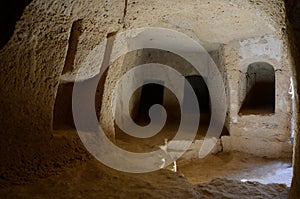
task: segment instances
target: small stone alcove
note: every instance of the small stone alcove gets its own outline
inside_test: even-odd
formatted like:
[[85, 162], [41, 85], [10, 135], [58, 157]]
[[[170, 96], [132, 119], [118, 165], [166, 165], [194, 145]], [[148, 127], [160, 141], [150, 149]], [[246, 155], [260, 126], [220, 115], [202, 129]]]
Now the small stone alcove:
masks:
[[246, 94], [239, 113], [241, 115], [247, 115], [252, 114], [256, 115], [275, 114], [275, 71], [273, 66], [265, 62], [256, 62], [249, 65], [247, 71], [246, 75], [246, 79], [245, 90]]

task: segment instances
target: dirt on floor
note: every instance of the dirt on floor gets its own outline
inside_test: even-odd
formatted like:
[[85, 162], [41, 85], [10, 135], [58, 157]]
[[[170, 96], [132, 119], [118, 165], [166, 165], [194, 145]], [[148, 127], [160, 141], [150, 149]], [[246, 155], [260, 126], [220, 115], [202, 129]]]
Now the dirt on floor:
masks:
[[[263, 162], [257, 162], [246, 155], [244, 159], [236, 160], [243, 154], [220, 154], [213, 157], [209, 157], [201, 161], [195, 160], [188, 163], [179, 161], [179, 172], [175, 173], [167, 169], [163, 169], [155, 172], [143, 174], [130, 174], [121, 172], [108, 168], [95, 160], [91, 160], [75, 167], [67, 170], [60, 174], [39, 180], [35, 182], [22, 185], [8, 187], [0, 189], [0, 198], [60, 198], [215, 198], [247, 198], [251, 199], [256, 198], [277, 198], [279, 199], [288, 198], [288, 192], [289, 188], [284, 184], [270, 184], [266, 185], [255, 182], [242, 182], [236, 179], [227, 179], [219, 177], [230, 177], [237, 176], [241, 177], [241, 173], [246, 172], [251, 170], [252, 166], [258, 166]], [[243, 163], [237, 167], [235, 171], [229, 165], [234, 165], [237, 163]], [[252, 173], [259, 175], [264, 172], [256, 172], [255, 167]], [[203, 181], [211, 181], [206, 183]], [[254, 161], [258, 164], [253, 164]], [[222, 167], [222, 164], [227, 165]]]
[[[130, 174], [114, 170], [105, 166], [96, 160], [92, 159], [78, 164], [72, 168], [66, 168], [61, 173], [24, 184], [0, 188], [0, 198], [25, 198], [36, 199], [41, 198], [45, 199], [62, 198], [157, 198], [214, 198], [212, 199], [223, 198], [250, 199], [257, 198], [268, 199], [266, 198], [279, 199], [288, 198], [288, 193], [292, 175], [291, 160], [275, 160], [256, 157], [247, 154], [239, 153], [222, 153], [212, 154], [202, 159], [182, 159], [177, 160], [177, 173], [171, 171], [173, 164], [166, 168], [154, 172], [141, 174]], [[157, 142], [154, 146], [152, 142], [144, 142], [139, 145], [133, 144], [132, 140], [127, 137], [120, 136], [117, 142], [118, 146], [128, 150], [137, 151], [145, 151], [156, 149], [159, 144], [163, 143], [163, 139], [157, 138]], [[68, 131], [68, 136], [76, 132]]]
[[213, 155], [214, 154], [210, 155], [203, 159], [196, 159], [190, 160], [180, 159], [177, 162], [178, 167], [178, 171], [184, 174], [184, 175], [191, 183], [196, 184], [205, 182], [209, 182], [214, 179], [219, 178], [227, 178], [242, 181], [252, 181], [259, 182], [263, 184], [277, 183], [284, 184], [287, 186], [291, 186], [292, 174], [293, 173], [291, 160], [287, 159], [270, 159], [252, 156], [252, 155], [241, 153], [235, 152], [233, 153], [221, 153]]

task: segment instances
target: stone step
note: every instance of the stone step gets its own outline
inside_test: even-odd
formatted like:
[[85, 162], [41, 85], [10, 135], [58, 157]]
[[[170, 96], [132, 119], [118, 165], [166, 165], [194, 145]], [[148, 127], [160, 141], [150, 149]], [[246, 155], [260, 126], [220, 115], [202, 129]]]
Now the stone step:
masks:
[[[168, 143], [159, 147], [176, 160], [181, 154], [183, 159], [192, 159], [203, 158], [208, 155], [211, 154], [215, 154], [222, 151], [222, 147], [220, 139], [218, 139], [214, 137], [210, 138], [206, 138], [204, 143], [204, 139], [198, 140], [194, 140], [190, 146], [189, 147], [190, 141], [184, 140], [171, 140], [167, 142]], [[182, 155], [183, 151], [185, 153]], [[184, 149], [189, 148], [186, 150]]]

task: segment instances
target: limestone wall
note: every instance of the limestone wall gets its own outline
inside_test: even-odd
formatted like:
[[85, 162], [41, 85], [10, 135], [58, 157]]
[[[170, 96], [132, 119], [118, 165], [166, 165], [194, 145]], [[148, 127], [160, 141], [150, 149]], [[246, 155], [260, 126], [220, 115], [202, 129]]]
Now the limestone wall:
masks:
[[1, 86], [0, 97], [0, 119], [1, 131], [0, 138], [1, 152], [0, 173], [2, 181], [15, 183], [41, 176], [49, 175], [67, 165], [71, 165], [88, 157], [87, 153], [78, 138], [69, 138], [65, 136], [56, 135], [52, 132], [53, 118], [53, 111], [58, 87], [63, 69], [65, 65], [68, 50], [71, 31], [73, 22], [83, 19], [80, 29], [81, 34], [77, 46], [74, 57], [74, 69], [95, 45], [103, 41], [107, 33], [122, 28], [117, 20], [122, 19], [124, 6], [123, 2], [117, 1], [40, 1], [36, 0], [26, 7], [21, 18], [17, 23], [13, 34], [10, 40], [0, 51], [0, 82]]
[[[230, 137], [226, 137], [222, 138], [225, 151], [235, 150], [245, 152], [249, 152], [259, 156], [276, 157], [291, 157], [292, 153], [292, 144], [287, 144], [291, 136], [290, 121], [291, 123], [291, 97], [288, 92], [290, 84], [290, 77], [294, 78], [292, 71], [293, 66], [291, 60], [286, 60], [285, 58], [282, 41], [271, 35], [239, 41], [235, 41], [227, 45], [224, 49], [225, 53], [225, 63], [227, 71], [228, 89], [228, 94], [230, 99], [229, 118], [229, 125]], [[264, 62], [273, 66], [275, 71], [275, 114], [262, 115], [240, 115], [238, 114], [246, 95], [247, 82], [245, 76], [249, 65], [256, 62]]]
[[[88, 157], [78, 138], [69, 140], [68, 136], [57, 135], [52, 131], [53, 121], [53, 113], [57, 92], [60, 82], [73, 82], [76, 76], [83, 80], [93, 78], [99, 71], [99, 66], [105, 47], [106, 38], [110, 33], [148, 26], [153, 26], [169, 28], [185, 33], [204, 45], [207, 50], [215, 49], [221, 44], [231, 45], [233, 40], [240, 40], [268, 34], [275, 34], [276, 38], [283, 41], [282, 60], [277, 66], [289, 66], [288, 47], [286, 47], [284, 11], [283, 1], [274, 0], [265, 2], [240, 0], [229, 1], [225, 0], [198, 1], [190, 0], [183, 2], [179, 0], [156, 0], [100, 1], [90, 0], [84, 1], [74, 0], [62, 1], [52, 0], [48, 1], [34, 0], [25, 9], [21, 19], [17, 22], [14, 33], [9, 41], [0, 51], [0, 123], [2, 131], [0, 139], [1, 152], [0, 173], [1, 179], [7, 182], [30, 179], [34, 176], [45, 176], [75, 162]], [[126, 70], [120, 68], [123, 64], [114, 67], [112, 62], [105, 83], [101, 110], [106, 112], [101, 117], [101, 121], [109, 136], [113, 137], [113, 107], [111, 101], [113, 95], [111, 91], [117, 80]], [[288, 104], [287, 96], [283, 93], [279, 93], [283, 98], [282, 104], [276, 104], [277, 110], [282, 115], [287, 111]], [[281, 88], [285, 89], [286, 85], [279, 82], [286, 73], [279, 71], [276, 75]], [[239, 98], [235, 94], [228, 99], [238, 104]], [[287, 115], [277, 117], [286, 125]], [[232, 117], [237, 111], [237, 107], [230, 113]], [[239, 76], [236, 70], [232, 75]], [[222, 59], [221, 63], [228, 61]], [[232, 85], [228, 84], [230, 90]], [[229, 75], [224, 76], [229, 79]]]
[[[295, 61], [296, 66], [294, 71], [297, 75], [297, 82], [299, 86], [300, 80], [300, 69], [299, 65], [300, 61], [300, 50], [298, 46], [300, 41], [299, 26], [300, 18], [299, 5], [300, 7], [299, 1], [295, 0], [286, 0], [287, 8], [287, 13], [289, 21], [288, 31], [289, 39], [290, 52], [293, 57]], [[295, 128], [294, 151], [293, 162], [294, 166], [293, 173], [293, 181], [291, 186], [289, 198], [293, 199], [299, 197], [300, 193], [299, 187], [300, 185], [300, 146], [299, 127], [300, 129], [299, 122], [299, 101], [300, 87], [296, 85], [295, 90], [298, 94], [295, 99], [296, 105], [295, 109], [298, 113], [295, 119]]]

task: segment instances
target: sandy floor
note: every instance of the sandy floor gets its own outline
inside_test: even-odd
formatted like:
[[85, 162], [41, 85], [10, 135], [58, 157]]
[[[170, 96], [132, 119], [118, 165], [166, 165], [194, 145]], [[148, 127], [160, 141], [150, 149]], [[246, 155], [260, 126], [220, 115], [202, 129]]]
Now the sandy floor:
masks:
[[[34, 182], [22, 185], [7, 187], [0, 189], [0, 198], [81, 198], [215, 198], [243, 198], [247, 199], [260, 198], [277, 198], [279, 199], [288, 198], [288, 186], [290, 185], [292, 174], [292, 169], [290, 160], [274, 160], [255, 157], [247, 154], [237, 153], [219, 153], [214, 155], [210, 155], [203, 159], [194, 159], [190, 160], [180, 159], [177, 161], [178, 167], [178, 173], [170, 171], [171, 167], [166, 168], [155, 172], [143, 174], [130, 174], [121, 172], [108, 168], [95, 160], [90, 160], [82, 163], [73, 168], [67, 169], [60, 174], [41, 179]], [[117, 145], [128, 150], [137, 151], [146, 151], [155, 149], [158, 145], [163, 144], [163, 140], [159, 136], [155, 138], [156, 140], [155, 144], [150, 140], [137, 144], [133, 144], [135, 140], [129, 139], [124, 135], [120, 134], [117, 141]], [[278, 184], [268, 184], [270, 183], [280, 183]], [[252, 182], [250, 181], [256, 181], [261, 183]]]
[[[275, 184], [265, 185], [259, 183], [247, 182], [242, 182], [237, 180], [221, 179], [215, 179], [209, 183], [193, 185], [180, 172], [176, 173], [166, 170], [162, 170], [145, 174], [130, 174], [115, 171], [106, 167], [94, 160], [91, 160], [71, 169], [68, 169], [59, 175], [51, 176], [26, 185], [7, 187], [0, 190], [0, 198], [26, 198], [30, 199], [44, 198], [48, 199], [59, 198], [151, 198], [208, 198], [214, 199], [221, 198], [251, 199], [255, 198], [268, 199], [281, 199], [288, 198], [288, 188], [284, 185]], [[206, 170], [194, 174], [195, 178], [190, 177], [191, 173], [199, 168], [195, 167], [191, 164], [182, 170], [188, 170], [190, 165], [192, 170], [184, 172], [186, 177], [191, 180], [199, 180], [198, 174], [201, 173], [207, 174], [212, 173], [213, 167], [210, 171]]]
[[184, 174], [184, 175], [191, 183], [196, 184], [210, 181], [216, 178], [226, 178], [238, 180], [243, 181], [255, 181], [264, 184], [276, 183], [283, 184], [290, 186], [292, 178], [292, 165], [290, 160], [275, 160], [256, 157], [247, 154], [239, 153], [220, 153], [216, 155], [210, 155], [204, 159], [190, 160], [192, 161], [180, 160], [178, 162], [178, 170]]
[[[245, 181], [252, 181], [259, 182], [263, 184], [276, 183], [285, 184], [289, 187], [291, 185], [292, 175], [292, 163], [290, 159], [269, 159], [257, 157], [247, 154], [240, 153], [234, 152], [236, 153], [221, 153], [207, 156], [205, 159], [191, 159], [193, 160], [180, 159], [177, 161], [178, 171], [182, 173], [188, 180], [190, 182], [194, 184], [208, 182], [216, 178], [226, 178]], [[129, 136], [118, 129], [117, 134], [117, 145], [126, 150], [136, 152], [147, 152], [157, 150], [159, 146], [164, 144], [164, 138], [172, 139], [174, 130], [176, 133], [176, 127], [172, 126], [168, 126], [163, 129], [163, 134], [157, 135], [150, 139], [138, 139]], [[201, 127], [197, 136], [196, 139], [200, 139], [204, 137], [202, 131], [206, 131], [205, 127]], [[172, 165], [166, 169], [172, 170]]]

